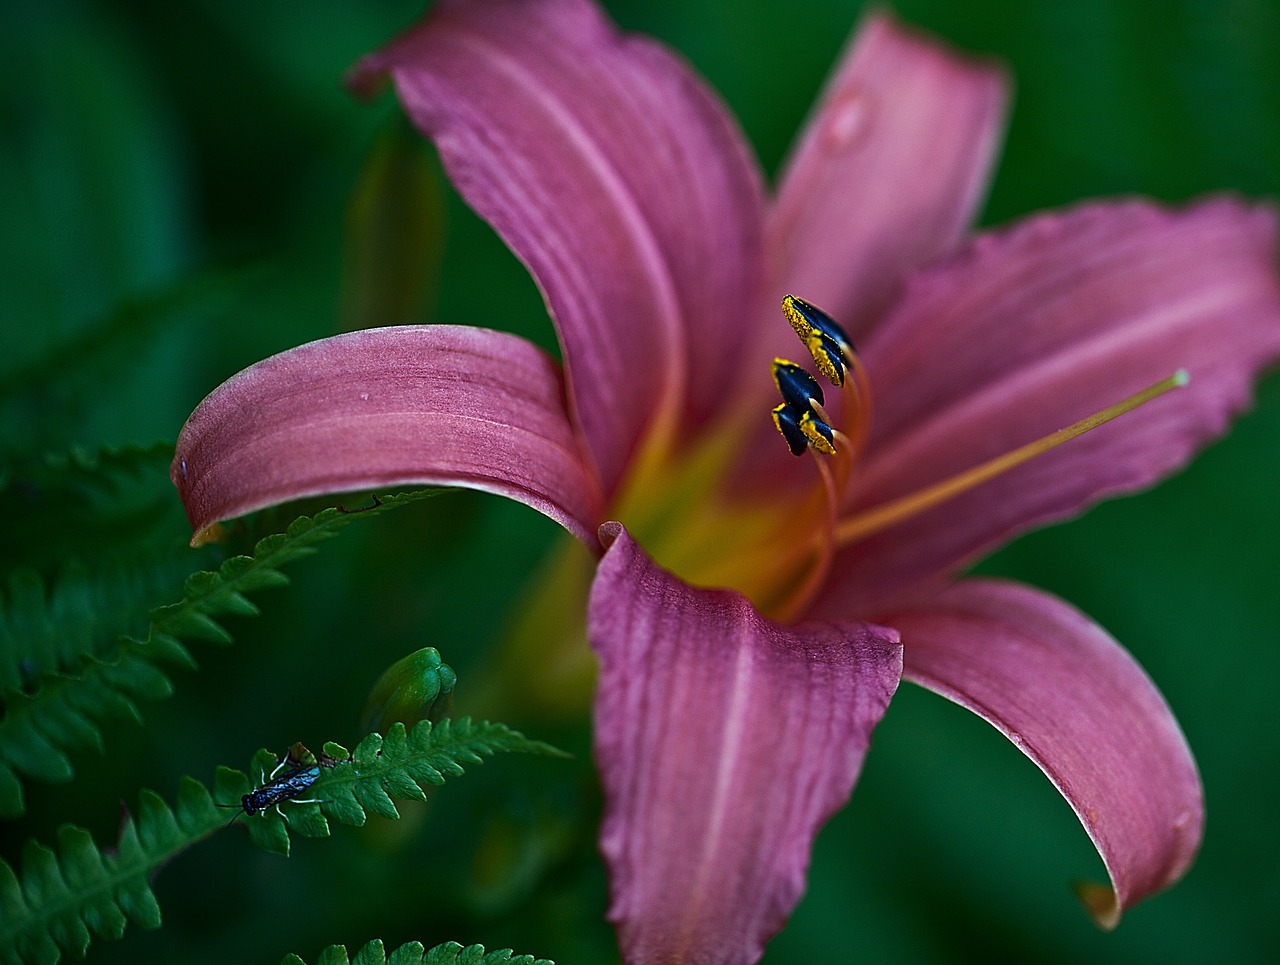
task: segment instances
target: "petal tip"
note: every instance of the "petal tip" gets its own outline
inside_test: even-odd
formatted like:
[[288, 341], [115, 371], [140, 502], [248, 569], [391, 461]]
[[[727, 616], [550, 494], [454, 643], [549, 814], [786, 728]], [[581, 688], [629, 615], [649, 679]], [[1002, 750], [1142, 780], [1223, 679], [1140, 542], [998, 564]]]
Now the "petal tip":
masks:
[[226, 537], [226, 530], [221, 523], [216, 522], [197, 528], [189, 542], [191, 548], [196, 549], [212, 543], [222, 542]]
[[597, 534], [599, 540], [602, 548], [606, 550], [610, 549], [617, 539], [625, 531], [623, 525], [617, 521], [607, 521], [598, 527]]
[[1114, 890], [1109, 886], [1087, 881], [1076, 881], [1072, 887], [1077, 898], [1098, 927], [1107, 932], [1113, 931], [1119, 923], [1122, 912]]

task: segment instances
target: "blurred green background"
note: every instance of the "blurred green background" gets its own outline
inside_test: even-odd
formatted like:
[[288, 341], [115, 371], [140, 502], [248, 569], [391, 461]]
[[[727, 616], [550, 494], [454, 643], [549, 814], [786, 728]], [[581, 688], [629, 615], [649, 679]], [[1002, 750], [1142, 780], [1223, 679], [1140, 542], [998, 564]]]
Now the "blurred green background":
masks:
[[[422, 5], [404, 0], [184, 0], [18, 0], [0, 5], [0, 382], [7, 456], [172, 438], [198, 399], [230, 374], [263, 356], [366, 320], [436, 320], [506, 328], [554, 345], [537, 292], [519, 265], [441, 182], [429, 150], [407, 135], [389, 96], [362, 107], [340, 87], [346, 67], [417, 17]], [[985, 725], [935, 697], [905, 685], [879, 730], [853, 803], [819, 837], [808, 893], [766, 962], [1266, 962], [1280, 955], [1280, 700], [1280, 610], [1275, 545], [1280, 532], [1280, 379], [1262, 384], [1257, 409], [1189, 469], [1152, 492], [1099, 507], [1078, 521], [1027, 536], [981, 567], [1054, 590], [1097, 618], [1131, 648], [1168, 697], [1198, 758], [1207, 790], [1208, 832], [1199, 860], [1181, 885], [1135, 909], [1112, 936], [1099, 933], [1069, 895], [1069, 880], [1103, 875], [1085, 833], [1042, 775]], [[557, 532], [537, 514], [476, 494], [452, 493], [348, 532], [290, 572], [292, 586], [260, 597], [261, 618], [233, 621], [235, 647], [198, 649], [202, 673], [178, 675], [178, 699], [144, 706], [145, 726], [119, 721], [107, 730], [106, 755], [79, 754], [74, 786], [31, 785], [31, 818], [1, 830], [6, 861], [68, 819], [89, 827], [104, 845], [141, 785], [171, 796], [183, 772], [209, 782], [218, 762], [243, 767], [257, 747], [353, 740], [367, 689], [389, 663], [420, 646], [435, 645], [458, 671], [460, 713], [529, 572]], [[186, 853], [156, 879], [166, 927], [92, 947], [91, 961], [276, 961], [289, 949], [310, 958], [327, 943], [477, 941], [572, 963], [610, 960], [612, 935], [603, 922], [604, 876], [590, 831], [598, 809], [585, 728], [505, 718], [578, 754], [576, 763], [500, 758], [447, 786], [399, 823], [336, 829], [331, 841], [297, 840], [289, 861], [257, 851], [238, 828]], [[1018, 83], [1007, 145], [982, 221], [991, 224], [1095, 195], [1144, 194], [1175, 202], [1222, 188], [1262, 197], [1280, 192], [1280, 4], [1273, 0], [900, 0], [899, 15], [961, 48], [1004, 60]], [[652, 33], [682, 51], [730, 102], [769, 172], [776, 168], [862, 5], [851, 0], [782, 4], [751, 0], [618, 0], [604, 4], [625, 27]], [[369, 225], [414, 241], [418, 259], [375, 245]], [[175, 494], [155, 522], [173, 540], [185, 535]], [[401, 203], [382, 211], [369, 185], [394, 186]]]

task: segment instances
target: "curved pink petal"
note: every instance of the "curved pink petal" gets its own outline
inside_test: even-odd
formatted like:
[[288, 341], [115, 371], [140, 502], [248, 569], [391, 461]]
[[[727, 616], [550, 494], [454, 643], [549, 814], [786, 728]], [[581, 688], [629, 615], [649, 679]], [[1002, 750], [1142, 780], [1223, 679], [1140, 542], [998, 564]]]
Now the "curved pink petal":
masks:
[[616, 484], [636, 444], [662, 408], [690, 429], [718, 407], [726, 377], [735, 371], [742, 339], [730, 337], [756, 297], [761, 258], [762, 191], [753, 160], [724, 108], [678, 58], [650, 40], [620, 34], [587, 0], [495, 0], [485, 3], [439, 2], [425, 23], [361, 65], [358, 79], [389, 71], [409, 115], [436, 144], [454, 185], [529, 267], [544, 292], [562, 340], [575, 412], [608, 492]]
[[218, 521], [270, 505], [306, 496], [415, 483], [459, 486], [498, 493], [530, 505], [593, 546], [603, 499], [582, 456], [565, 412], [559, 364], [528, 342], [509, 334], [462, 326], [408, 326], [360, 331], [305, 344], [248, 367], [214, 390], [195, 410], [181, 432], [171, 472], [197, 534]]
[[1187, 743], [1162, 696], [1130, 655], [1102, 629], [1064, 602], [1030, 587], [991, 580], [968, 580], [950, 587], [920, 609], [891, 616], [902, 635], [906, 677], [966, 707], [993, 724], [1041, 768], [1075, 810], [1102, 857], [1112, 880], [1116, 900], [1107, 908], [1091, 908], [1103, 927], [1114, 927], [1124, 909], [1179, 880], [1191, 863], [1201, 840], [1204, 816], [1201, 783]]
[[802, 893], [810, 849], [819, 826], [849, 798], [872, 733], [896, 687], [902, 664], [896, 632], [856, 622], [780, 626], [762, 619], [738, 593], [695, 590], [656, 566], [618, 524], [605, 524], [600, 535], [612, 543], [599, 568], [589, 604], [589, 636], [602, 664], [596, 700], [596, 754], [607, 798], [601, 846], [611, 873], [611, 910], [626, 962], [755, 962]]
[[782, 295], [790, 291], [821, 306], [861, 341], [913, 270], [956, 247], [982, 201], [1003, 131], [1007, 81], [996, 65], [962, 58], [935, 41], [904, 28], [884, 10], [867, 17], [830, 80], [784, 172], [766, 234], [771, 274], [770, 307], [779, 346], [794, 355], [794, 341], [776, 309]]
[[1249, 403], [1253, 378], [1280, 355], [1280, 292], [1276, 270], [1276, 220], [1273, 210], [1217, 198], [1174, 212], [1141, 202], [1095, 204], [1035, 219], [978, 239], [963, 254], [914, 281], [901, 304], [864, 347], [876, 405], [867, 457], [856, 473], [857, 509], [865, 508], [911, 492], [1059, 429], [1183, 368], [1190, 372], [1190, 384], [928, 512], [851, 547], [836, 562], [840, 576], [830, 591], [841, 613], [876, 613], [885, 599], [929, 577], [948, 572], [1027, 528], [1072, 515], [1103, 497], [1144, 487], [1179, 467]]

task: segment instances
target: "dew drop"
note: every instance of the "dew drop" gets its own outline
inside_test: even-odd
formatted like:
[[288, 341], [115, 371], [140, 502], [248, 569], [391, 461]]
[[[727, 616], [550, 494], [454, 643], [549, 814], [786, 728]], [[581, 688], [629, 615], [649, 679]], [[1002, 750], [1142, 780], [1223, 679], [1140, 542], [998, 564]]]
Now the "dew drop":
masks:
[[1172, 826], [1175, 831], [1180, 831], [1184, 830], [1189, 826], [1193, 819], [1193, 813], [1189, 811], [1182, 811], [1175, 819]]
[[361, 401], [368, 401], [371, 395], [367, 392], [362, 392], [358, 394]]
[[1008, 735], [1008, 739], [1017, 747], [1021, 749], [1025, 747], [1025, 739], [1019, 732], [1010, 732]]
[[180, 461], [180, 471], [181, 477], [185, 480], [188, 474], [187, 462], [184, 456]]
[[822, 131], [823, 144], [831, 152], [846, 150], [864, 135], [869, 126], [871, 118], [871, 105], [869, 95], [861, 89], [855, 87], [846, 90], [838, 95], [829, 107], [829, 112]]

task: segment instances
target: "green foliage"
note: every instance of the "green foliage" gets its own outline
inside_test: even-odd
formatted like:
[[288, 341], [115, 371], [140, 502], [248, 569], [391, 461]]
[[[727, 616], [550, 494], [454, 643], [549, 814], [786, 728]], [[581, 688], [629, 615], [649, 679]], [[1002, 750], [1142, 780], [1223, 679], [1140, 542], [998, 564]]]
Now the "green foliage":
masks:
[[[426, 950], [421, 943], [411, 942], [399, 947], [388, 955], [381, 940], [373, 940], [359, 949], [354, 958], [349, 959], [345, 946], [331, 945], [324, 949], [316, 960], [316, 965], [555, 965], [551, 960], [516, 954], [509, 948], [487, 953], [482, 945], [463, 946], [452, 941]], [[282, 960], [281, 965], [307, 965], [297, 954], [290, 954]]]
[[[242, 771], [219, 767], [215, 795], [194, 778], [184, 777], [179, 785], [176, 809], [151, 790], [141, 791], [137, 816], [126, 814], [114, 849], [100, 850], [86, 830], [69, 824], [59, 828], [57, 851], [31, 840], [24, 849], [21, 877], [0, 860], [0, 962], [58, 962], [62, 949], [82, 958], [93, 937], [119, 939], [129, 919], [149, 930], [160, 926], [160, 909], [150, 883], [155, 872], [188, 847], [229, 825], [226, 808], [242, 809], [242, 798], [259, 786]], [[409, 733], [397, 723], [385, 738], [373, 733], [362, 740], [352, 755], [336, 744], [326, 744], [317, 780], [304, 791], [315, 798], [305, 802], [284, 801], [289, 817], [278, 806], [244, 818], [251, 840], [265, 849], [288, 855], [290, 827], [309, 837], [329, 836], [328, 816], [348, 825], [363, 826], [369, 811], [392, 819], [400, 816], [392, 799], [425, 800], [424, 788], [463, 773], [462, 763], [478, 763], [486, 756], [505, 751], [563, 755], [556, 748], [529, 739], [503, 725], [464, 719], [433, 724], [423, 720]], [[255, 755], [253, 768], [264, 774], [278, 762], [265, 748]], [[430, 958], [426, 961], [505, 962], [508, 958]]]
[[[426, 497], [426, 490], [389, 497], [358, 513], [335, 508], [293, 521], [284, 532], [258, 540], [252, 556], [232, 556], [215, 571], [199, 571], [186, 578], [182, 601], [152, 610], [146, 635], [122, 635], [104, 643], [107, 629], [119, 629], [109, 611], [58, 604], [62, 598], [127, 598], [137, 603], [136, 574], [104, 575], [90, 585], [78, 576], [62, 581], [75, 586], [41, 604], [43, 595], [33, 577], [24, 571], [11, 578], [11, 598], [19, 603], [0, 615], [0, 679], [7, 683], [5, 715], [0, 722], [0, 816], [15, 817], [25, 811], [19, 773], [44, 781], [69, 781], [74, 774], [68, 751], [81, 746], [101, 747], [100, 721], [109, 716], [128, 716], [141, 721], [139, 701], [164, 699], [174, 691], [168, 672], [173, 665], [193, 669], [196, 662], [182, 641], [196, 639], [225, 646], [233, 637], [220, 621], [227, 616], [255, 616], [259, 611], [246, 595], [287, 583], [280, 567], [315, 552], [316, 545], [331, 538], [357, 518], [372, 517]], [[26, 662], [43, 654], [44, 662], [28, 667]]]
[[186, 543], [181, 537], [185, 524], [180, 504], [174, 498], [169, 472], [174, 446], [166, 441], [148, 445], [108, 446], [95, 450], [74, 447], [69, 452], [10, 463], [0, 478], [0, 495], [6, 507], [5, 525], [0, 528], [0, 559], [18, 562], [46, 574], [64, 565], [68, 558], [125, 558], [141, 547], [153, 556], [162, 549], [172, 554]]
[[197, 572], [186, 581], [184, 599], [179, 603], [159, 608], [153, 612], [149, 643], [160, 639], [195, 638], [218, 644], [229, 644], [233, 637], [217, 620], [225, 616], [256, 616], [259, 610], [245, 595], [288, 583], [279, 567], [313, 554], [318, 544], [330, 539], [357, 518], [369, 518], [414, 502], [433, 494], [433, 490], [421, 490], [377, 500], [373, 506], [359, 511], [347, 511], [339, 507], [324, 510], [312, 517], [302, 516], [293, 521], [284, 532], [268, 536], [258, 541], [252, 555], [235, 556], [225, 561], [218, 570]]
[[[542, 742], [531, 740], [502, 724], [461, 720], [419, 721], [410, 731], [401, 723], [393, 724], [385, 738], [374, 732], [361, 741], [352, 754], [337, 744], [326, 744], [319, 777], [306, 791], [308, 803], [291, 802], [287, 812], [272, 808], [246, 820], [253, 841], [266, 849], [286, 856], [290, 849], [289, 829], [310, 837], [329, 836], [327, 817], [351, 826], [364, 826], [369, 812], [392, 820], [400, 816], [393, 799], [426, 800], [425, 787], [441, 785], [447, 778], [464, 774], [463, 763], [478, 764], [486, 757], [503, 752], [520, 752], [564, 757], [564, 753]], [[220, 768], [216, 779], [217, 797], [222, 804], [235, 804], [254, 787], [241, 771]], [[277, 759], [265, 749], [254, 760], [260, 774], [268, 773]]]
[[119, 299], [98, 321], [83, 326], [71, 336], [53, 340], [23, 363], [0, 372], [0, 454], [7, 458], [75, 441], [64, 437], [65, 427], [98, 399], [103, 383], [117, 379], [144, 355], [142, 349], [178, 319], [192, 314], [223, 310], [246, 283], [253, 280], [253, 272], [210, 269], [155, 288], [144, 295]]
[[353, 191], [347, 212], [342, 315], [344, 327], [351, 329], [381, 325], [410, 324], [422, 321], [428, 299], [435, 292], [443, 244], [444, 201], [438, 169], [432, 152], [418, 134], [403, 120], [383, 132], [371, 149]]
[[67, 824], [58, 829], [58, 851], [32, 841], [24, 849], [21, 878], [6, 864], [0, 861], [0, 954], [5, 962], [58, 962], [62, 949], [82, 958], [94, 934], [114, 940], [123, 934], [127, 918], [149, 930], [160, 926], [160, 910], [149, 881], [153, 873], [179, 852], [226, 825], [225, 813], [216, 807], [207, 789], [194, 779], [184, 778], [180, 784], [176, 812], [155, 792], [141, 791], [137, 816], [125, 815], [115, 849], [100, 851], [86, 830]]
[[9, 573], [7, 594], [0, 594], [0, 690], [21, 689], [30, 681], [56, 673], [76, 672], [90, 659], [108, 656], [121, 635], [143, 635], [147, 630], [147, 617], [157, 598], [162, 599], [182, 586], [183, 577], [190, 572], [190, 562], [172, 553], [90, 571], [80, 561], [70, 560], [50, 587], [38, 572], [25, 566]]

